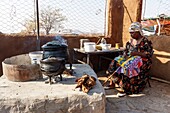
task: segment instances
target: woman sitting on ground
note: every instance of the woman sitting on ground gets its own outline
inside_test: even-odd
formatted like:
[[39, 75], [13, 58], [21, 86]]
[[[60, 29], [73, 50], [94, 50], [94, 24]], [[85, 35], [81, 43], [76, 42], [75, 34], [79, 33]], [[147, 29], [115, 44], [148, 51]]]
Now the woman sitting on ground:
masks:
[[129, 29], [129, 34], [130, 32], [131, 37], [130, 41], [126, 43], [126, 48], [124, 54], [117, 57], [112, 61], [108, 68], [107, 73], [112, 76], [112, 78], [110, 82], [110, 87], [115, 87], [115, 83], [117, 84], [123, 89], [124, 93], [129, 94], [137, 93], [141, 92], [144, 88], [149, 79], [148, 71], [150, 70], [150, 67], [152, 63], [151, 58], [153, 53], [153, 49], [151, 41], [150, 41], [144, 36], [143, 35], [142, 30], [142, 26], [139, 22], [136, 22], [132, 23]]

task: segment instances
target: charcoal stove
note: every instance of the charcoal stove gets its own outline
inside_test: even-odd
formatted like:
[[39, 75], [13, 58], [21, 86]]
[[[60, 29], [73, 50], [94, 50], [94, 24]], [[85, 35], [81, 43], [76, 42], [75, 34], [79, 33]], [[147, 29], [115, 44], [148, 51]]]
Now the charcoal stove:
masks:
[[57, 37], [54, 41], [48, 42], [44, 45], [42, 46], [43, 52], [43, 59], [40, 61], [41, 65], [41, 69], [43, 74], [49, 77], [50, 80], [49, 81], [51, 85], [51, 77], [54, 76], [60, 75], [60, 80], [62, 80], [62, 75], [61, 75], [66, 68], [65, 69], [65, 64], [68, 63], [70, 64], [70, 69], [69, 71], [72, 75], [72, 64], [70, 60], [70, 57], [67, 44], [65, 40], [61, 37]]

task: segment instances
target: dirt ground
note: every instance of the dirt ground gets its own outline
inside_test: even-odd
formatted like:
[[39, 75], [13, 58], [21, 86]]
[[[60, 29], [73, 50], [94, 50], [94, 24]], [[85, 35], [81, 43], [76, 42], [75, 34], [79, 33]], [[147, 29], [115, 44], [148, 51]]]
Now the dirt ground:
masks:
[[130, 95], [122, 97], [118, 97], [117, 94], [118, 93], [116, 89], [113, 89], [105, 90], [106, 92], [106, 113], [170, 113], [170, 84], [161, 82], [155, 80], [151, 80], [150, 83], [151, 83], [151, 87], [147, 86], [142, 93], [138, 94]]

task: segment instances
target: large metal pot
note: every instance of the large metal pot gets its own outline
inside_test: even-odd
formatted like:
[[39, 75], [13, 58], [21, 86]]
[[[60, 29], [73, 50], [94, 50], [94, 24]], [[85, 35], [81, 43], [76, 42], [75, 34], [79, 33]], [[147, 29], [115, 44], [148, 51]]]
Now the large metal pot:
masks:
[[41, 60], [40, 61], [41, 66], [41, 70], [47, 72], [55, 72], [62, 71], [63, 70], [64, 72], [65, 66], [65, 59], [60, 57], [51, 57]]
[[[72, 74], [72, 66], [71, 59], [68, 57], [70, 57], [69, 54], [68, 46], [66, 42], [63, 38], [59, 36], [59, 38], [57, 35], [56, 40], [49, 42], [48, 42], [44, 45], [42, 46], [43, 52], [43, 59], [46, 59], [50, 57], [50, 56], [55, 57], [60, 57], [65, 59], [65, 63], [69, 63], [70, 65], [70, 71]], [[42, 68], [44, 68], [43, 66]]]

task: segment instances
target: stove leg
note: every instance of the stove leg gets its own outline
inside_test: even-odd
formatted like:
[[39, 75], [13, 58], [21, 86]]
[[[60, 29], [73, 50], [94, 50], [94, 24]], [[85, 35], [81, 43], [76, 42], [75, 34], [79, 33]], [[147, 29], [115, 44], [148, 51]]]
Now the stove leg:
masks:
[[45, 81], [46, 84], [50, 83], [50, 85], [54, 83], [50, 80], [52, 80], [51, 77], [48, 77], [48, 81]]
[[52, 82], [51, 81], [51, 77], [49, 77], [49, 81], [50, 85]]
[[62, 75], [60, 73], [60, 81], [62, 81]]

